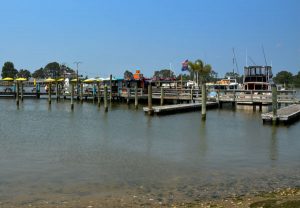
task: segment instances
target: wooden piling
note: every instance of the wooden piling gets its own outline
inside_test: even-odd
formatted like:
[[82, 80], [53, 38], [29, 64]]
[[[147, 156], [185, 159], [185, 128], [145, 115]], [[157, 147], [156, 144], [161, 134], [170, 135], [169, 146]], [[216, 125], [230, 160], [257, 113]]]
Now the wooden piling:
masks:
[[111, 103], [112, 100], [112, 74], [110, 74], [110, 88], [109, 99]]
[[164, 89], [165, 88], [161, 87], [161, 94], [160, 105], [163, 106], [164, 104]]
[[57, 102], [58, 102], [60, 98], [59, 95], [59, 85], [57, 81], [56, 83], [56, 98]]
[[52, 85], [51, 87], [51, 82], [49, 82], [48, 87], [48, 103], [51, 104], [51, 91]]
[[21, 100], [23, 103], [23, 96], [24, 98], [23, 93], [23, 82], [22, 81], [20, 82], [21, 86]]
[[206, 84], [204, 83], [202, 83], [202, 104], [201, 108], [202, 120], [206, 120]]
[[130, 88], [127, 88], [127, 102], [128, 106], [130, 102], [130, 95], [131, 91]]
[[40, 84], [36, 84], [36, 98], [39, 99], [40, 97]]
[[108, 110], [108, 103], [107, 98], [108, 100], [107, 95], [108, 91], [107, 86], [105, 83], [104, 90], [104, 108], [106, 113]]
[[272, 87], [272, 106], [273, 118], [272, 123], [275, 124], [277, 123], [277, 88], [275, 84], [273, 84]]
[[16, 81], [16, 105], [19, 106], [19, 83], [20, 82]]
[[148, 106], [149, 112], [148, 110], [148, 115], [153, 115], [154, 112], [152, 106], [152, 87], [150, 83], [148, 86]]
[[82, 105], [83, 102], [83, 84], [81, 81], [80, 86], [80, 101]]
[[135, 108], [138, 109], [138, 87], [136, 84], [135, 89]]
[[100, 86], [100, 82], [97, 82], [97, 90], [98, 104], [98, 108], [100, 108], [101, 104], [101, 95]]
[[74, 108], [74, 103], [73, 98], [74, 100], [73, 96], [74, 98], [74, 84], [72, 81], [71, 86], [71, 110], [75, 109]]

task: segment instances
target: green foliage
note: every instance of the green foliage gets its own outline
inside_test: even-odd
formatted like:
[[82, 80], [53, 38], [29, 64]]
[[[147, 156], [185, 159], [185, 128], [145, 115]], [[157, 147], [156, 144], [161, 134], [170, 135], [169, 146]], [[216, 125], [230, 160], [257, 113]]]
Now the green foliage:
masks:
[[175, 76], [174, 72], [169, 69], [163, 69], [159, 71], [155, 71], [153, 77], [153, 78], [160, 79], [172, 79], [177, 77]]
[[274, 78], [274, 82], [277, 84], [283, 84], [288, 85], [293, 83], [293, 74], [287, 71], [280, 71]]
[[296, 88], [297, 86], [299, 89], [300, 85], [300, 72], [299, 70], [298, 74], [293, 77], [293, 82]]
[[133, 73], [127, 70], [124, 72], [124, 79], [127, 80], [132, 80], [133, 78]]
[[52, 63], [48, 63], [44, 68], [44, 73], [46, 77], [57, 78], [62, 76], [63, 74], [63, 73], [59, 64], [60, 63], [54, 62], [50, 62]]
[[22, 77], [28, 79], [32, 76], [31, 75], [30, 71], [29, 71], [25, 69], [22, 69], [18, 72], [17, 77]]
[[32, 77], [39, 79], [45, 79], [46, 77], [45, 72], [44, 74], [44, 70], [45, 69], [41, 68], [37, 70], [32, 73]]
[[14, 67], [14, 64], [11, 62], [5, 62], [2, 68], [2, 72], [1, 74], [2, 78], [8, 77], [15, 78], [18, 72]]
[[65, 73], [75, 74], [75, 71], [72, 69], [68, 67], [64, 64], [60, 65], [56, 62], [51, 62], [44, 67], [46, 68], [41, 68], [37, 70], [32, 73], [32, 77], [40, 79], [45, 79], [49, 77], [56, 78], [63, 77]]
[[198, 84], [200, 79], [202, 83], [203, 82], [207, 81], [212, 70], [212, 66], [208, 64], [203, 64], [205, 63], [201, 60], [199, 59], [194, 62], [190, 62], [188, 63], [189, 67], [189, 71], [191, 72], [191, 77], [192, 79], [196, 78], [197, 82]]
[[241, 76], [237, 73], [232, 72], [229, 72], [225, 73], [225, 78], [229, 78], [229, 77], [233, 79], [236, 79], [238, 83], [242, 83], [243, 81], [243, 75]]
[[191, 80], [190, 75], [184, 74], [179, 74], [176, 78], [176, 80], [181, 80], [181, 76], [182, 78], [182, 80], [185, 81]]

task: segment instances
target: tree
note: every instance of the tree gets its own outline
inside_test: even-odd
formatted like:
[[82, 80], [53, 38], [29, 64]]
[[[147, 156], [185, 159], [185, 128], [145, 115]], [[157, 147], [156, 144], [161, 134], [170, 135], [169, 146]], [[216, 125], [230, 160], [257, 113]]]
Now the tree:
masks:
[[2, 72], [1, 74], [2, 78], [8, 77], [15, 78], [18, 72], [19, 71], [14, 68], [14, 64], [11, 62], [5, 62], [2, 68]]
[[237, 73], [231, 72], [226, 72], [225, 74], [225, 78], [229, 78], [236, 79], [238, 83], [242, 83], [243, 81], [243, 76], [241, 76]]
[[127, 80], [132, 80], [133, 78], [133, 73], [127, 70], [124, 72], [124, 79]]
[[37, 70], [32, 73], [32, 77], [40, 79], [45, 79], [46, 77], [44, 71], [44, 70], [45, 69], [41, 68]]
[[274, 78], [274, 82], [277, 84], [282, 84], [287, 85], [292, 84], [293, 80], [293, 74], [287, 71], [280, 71], [279, 74], [278, 72]]
[[22, 77], [28, 79], [32, 76], [31, 75], [30, 71], [29, 71], [25, 69], [22, 69], [18, 72], [17, 77]]
[[46, 77], [50, 77], [55, 78], [61, 77], [63, 74], [63, 73], [59, 64], [60, 63], [54, 62], [50, 62], [52, 63], [48, 63], [44, 68], [44, 72]]
[[295, 85], [295, 87], [300, 87], [300, 72], [299, 70], [298, 74], [293, 77], [293, 82]]
[[176, 77], [174, 73], [174, 72], [169, 69], [163, 69], [159, 71], [155, 71], [153, 77], [153, 78], [160, 79], [172, 79]]
[[202, 83], [208, 80], [209, 74], [211, 73], [212, 69], [211, 65], [207, 64], [204, 64], [202, 60], [199, 59], [194, 62], [189, 62], [189, 67], [190, 71], [194, 73], [196, 75], [196, 79], [197, 83], [201, 82]]

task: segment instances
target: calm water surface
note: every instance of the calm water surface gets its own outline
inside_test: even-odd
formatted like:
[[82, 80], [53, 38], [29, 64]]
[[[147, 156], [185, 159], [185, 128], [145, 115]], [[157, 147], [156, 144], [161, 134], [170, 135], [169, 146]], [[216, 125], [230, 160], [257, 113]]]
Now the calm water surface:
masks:
[[76, 104], [74, 112], [70, 111], [70, 101], [54, 102], [50, 108], [45, 100], [26, 99], [17, 110], [14, 99], [0, 99], [0, 116], [1, 120], [0, 131], [0, 202], [22, 200], [55, 198], [63, 196], [65, 200], [72, 200], [74, 196], [82, 197], [95, 194], [107, 194], [134, 195], [150, 193], [154, 196], [163, 198], [167, 192], [168, 198], [172, 195], [187, 199], [223, 197], [263, 191], [267, 191], [290, 186], [295, 187], [300, 185], [300, 122], [287, 126], [274, 127], [262, 124], [259, 112], [240, 110], [234, 111], [229, 108], [209, 110], [206, 123], [202, 122], [200, 112], [192, 112], [173, 115], [148, 117], [142, 112], [141, 107], [137, 111], [132, 107], [121, 104], [111, 104], [108, 113], [104, 113], [103, 106], [99, 109], [93, 103]]

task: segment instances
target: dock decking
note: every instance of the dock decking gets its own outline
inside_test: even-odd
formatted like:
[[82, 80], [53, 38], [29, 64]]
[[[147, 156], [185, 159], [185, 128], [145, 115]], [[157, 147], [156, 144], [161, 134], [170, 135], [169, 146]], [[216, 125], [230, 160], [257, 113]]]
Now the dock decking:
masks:
[[[173, 113], [177, 111], [179, 112], [193, 110], [200, 110], [202, 105], [201, 103], [191, 103], [187, 104], [177, 104], [171, 105], [157, 106], [153, 106], [152, 108], [153, 112], [157, 114], [168, 113]], [[211, 107], [219, 105], [216, 103], [218, 102], [207, 102], [206, 105], [207, 107]], [[148, 107], [144, 107], [143, 109], [145, 113], [149, 111], [149, 109]]]
[[284, 122], [288, 122], [294, 119], [295, 119], [300, 116], [300, 104], [294, 104], [277, 110], [277, 114], [274, 118], [273, 112], [271, 112], [265, 113], [261, 115], [263, 121], [266, 122], [271, 122], [275, 120], [275, 121]]

